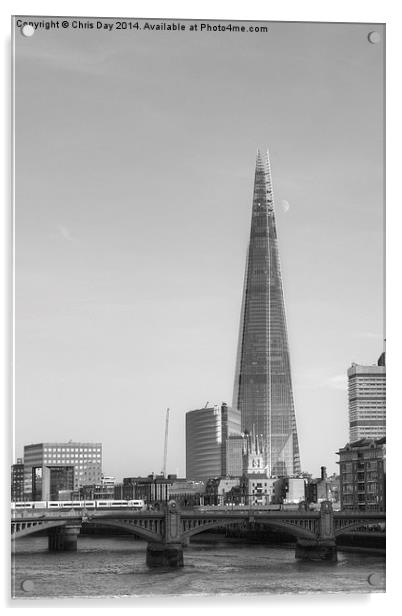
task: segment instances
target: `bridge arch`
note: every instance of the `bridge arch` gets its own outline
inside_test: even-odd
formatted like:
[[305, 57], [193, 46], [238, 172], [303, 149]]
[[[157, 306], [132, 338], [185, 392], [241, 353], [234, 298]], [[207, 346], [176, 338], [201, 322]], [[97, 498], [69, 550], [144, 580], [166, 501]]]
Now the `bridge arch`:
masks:
[[[297, 524], [294, 524], [279, 520], [258, 520], [258, 525], [262, 525], [277, 530], [281, 530], [296, 538], [312, 539], [316, 539], [317, 536], [315, 532]], [[230, 519], [228, 520], [211, 520], [193, 527], [183, 532], [183, 538], [190, 538], [197, 534], [213, 529], [224, 528], [231, 526], [244, 526], [245, 520], [241, 519], [237, 520]]]
[[131, 534], [135, 535], [144, 540], [154, 542], [162, 542], [163, 539], [161, 534], [158, 533], [145, 528], [137, 524], [131, 520], [103, 520], [100, 518], [94, 518], [93, 521], [89, 521], [85, 522], [85, 526], [90, 526], [94, 524], [101, 527], [108, 527], [121, 529]]
[[335, 532], [334, 530], [335, 537], [339, 536], [352, 530], [355, 530], [359, 528], [364, 527], [368, 525], [374, 525], [378, 523], [374, 520], [356, 520], [339, 527], [335, 527]]
[[11, 535], [12, 540], [14, 540], [27, 536], [48, 530], [57, 527], [66, 525], [66, 521], [40, 521], [36, 522], [23, 522], [15, 524], [15, 528]]

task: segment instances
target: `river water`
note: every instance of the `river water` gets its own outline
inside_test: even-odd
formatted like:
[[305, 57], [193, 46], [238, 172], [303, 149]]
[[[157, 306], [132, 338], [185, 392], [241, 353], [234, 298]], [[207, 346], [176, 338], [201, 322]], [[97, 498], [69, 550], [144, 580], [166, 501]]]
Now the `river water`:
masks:
[[244, 594], [259, 595], [274, 593], [385, 592], [385, 557], [380, 554], [338, 552], [338, 563], [314, 563], [295, 560], [293, 547], [273, 547], [269, 545], [220, 542], [214, 543], [191, 543], [184, 551], [184, 568], [174, 570], [165, 569], [149, 570], [145, 564], [146, 543], [130, 537], [107, 537], [79, 536], [77, 553], [48, 553], [47, 548], [47, 537], [29, 537], [16, 540], [12, 560], [12, 594], [14, 598], [97, 597], [126, 597], [135, 596]]

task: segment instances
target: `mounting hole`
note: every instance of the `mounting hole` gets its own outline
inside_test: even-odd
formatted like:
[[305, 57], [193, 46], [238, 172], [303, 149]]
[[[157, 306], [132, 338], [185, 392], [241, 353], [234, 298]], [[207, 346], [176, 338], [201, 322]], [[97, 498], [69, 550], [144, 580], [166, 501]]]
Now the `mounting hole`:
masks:
[[376, 31], [373, 31], [368, 34], [368, 39], [370, 43], [375, 44], [379, 43], [381, 41], [381, 37], [380, 33]]
[[26, 37], [32, 37], [35, 32], [35, 30], [33, 26], [29, 24], [24, 24], [21, 29], [21, 33]]
[[28, 592], [32, 591], [34, 588], [34, 582], [31, 580], [25, 580], [21, 583], [21, 587], [23, 591]]

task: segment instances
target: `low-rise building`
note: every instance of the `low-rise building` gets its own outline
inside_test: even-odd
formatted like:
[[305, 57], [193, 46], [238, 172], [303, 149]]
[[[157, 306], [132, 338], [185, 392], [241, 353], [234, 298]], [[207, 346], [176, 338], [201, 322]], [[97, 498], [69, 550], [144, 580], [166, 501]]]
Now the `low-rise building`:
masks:
[[123, 478], [123, 500], [134, 500], [138, 499], [143, 500], [149, 504], [157, 502], [167, 502], [169, 499], [169, 490], [173, 483], [177, 479], [176, 475], [169, 475], [165, 478], [164, 475], [157, 475], [153, 473], [146, 477], [131, 477]]
[[257, 506], [262, 506], [271, 504], [274, 500], [276, 479], [267, 477], [266, 474], [257, 473], [255, 474], [249, 474], [246, 476], [247, 486], [247, 500], [245, 504]]
[[169, 500], [175, 500], [179, 506], [183, 508], [188, 507], [199, 506], [205, 491], [205, 483], [201, 481], [193, 481], [182, 478], [178, 478], [173, 481], [172, 486], [169, 486]]
[[229, 504], [232, 502], [231, 498], [232, 490], [240, 485], [240, 478], [226, 478], [218, 477], [209, 479], [205, 486], [204, 499], [204, 505], [212, 505], [219, 506]]
[[326, 467], [322, 466], [321, 469], [321, 474], [320, 478], [309, 478], [306, 487], [306, 502], [310, 505], [316, 504], [317, 506], [324, 501], [329, 501], [332, 503], [334, 510], [339, 509], [340, 505], [340, 479], [338, 475], [334, 474], [330, 476], [327, 476]]

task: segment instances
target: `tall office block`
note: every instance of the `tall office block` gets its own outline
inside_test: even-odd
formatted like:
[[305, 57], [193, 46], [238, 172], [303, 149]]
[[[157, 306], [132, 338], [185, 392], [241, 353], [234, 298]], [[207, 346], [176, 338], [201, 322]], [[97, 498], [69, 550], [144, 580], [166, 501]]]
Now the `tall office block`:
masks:
[[377, 363], [371, 366], [352, 364], [348, 371], [349, 423], [349, 436], [350, 442], [355, 442], [363, 438], [370, 439], [377, 439], [386, 435], [386, 380], [385, 353], [382, 353]]
[[222, 405], [190, 411], [186, 413], [186, 478], [197, 481], [205, 481], [213, 477], [219, 477], [226, 474], [227, 456], [227, 445], [230, 435], [240, 435], [240, 412], [229, 408], [224, 402]]
[[18, 457], [16, 464], [11, 465], [11, 502], [19, 502], [24, 500], [24, 465], [22, 459]]
[[288, 476], [300, 473], [300, 462], [292, 386], [285, 311], [274, 209], [274, 202], [269, 158], [268, 153], [264, 159], [258, 151], [256, 164], [250, 238], [246, 265], [232, 407], [241, 411], [242, 430], [262, 436], [263, 441], [265, 466], [268, 476]]

